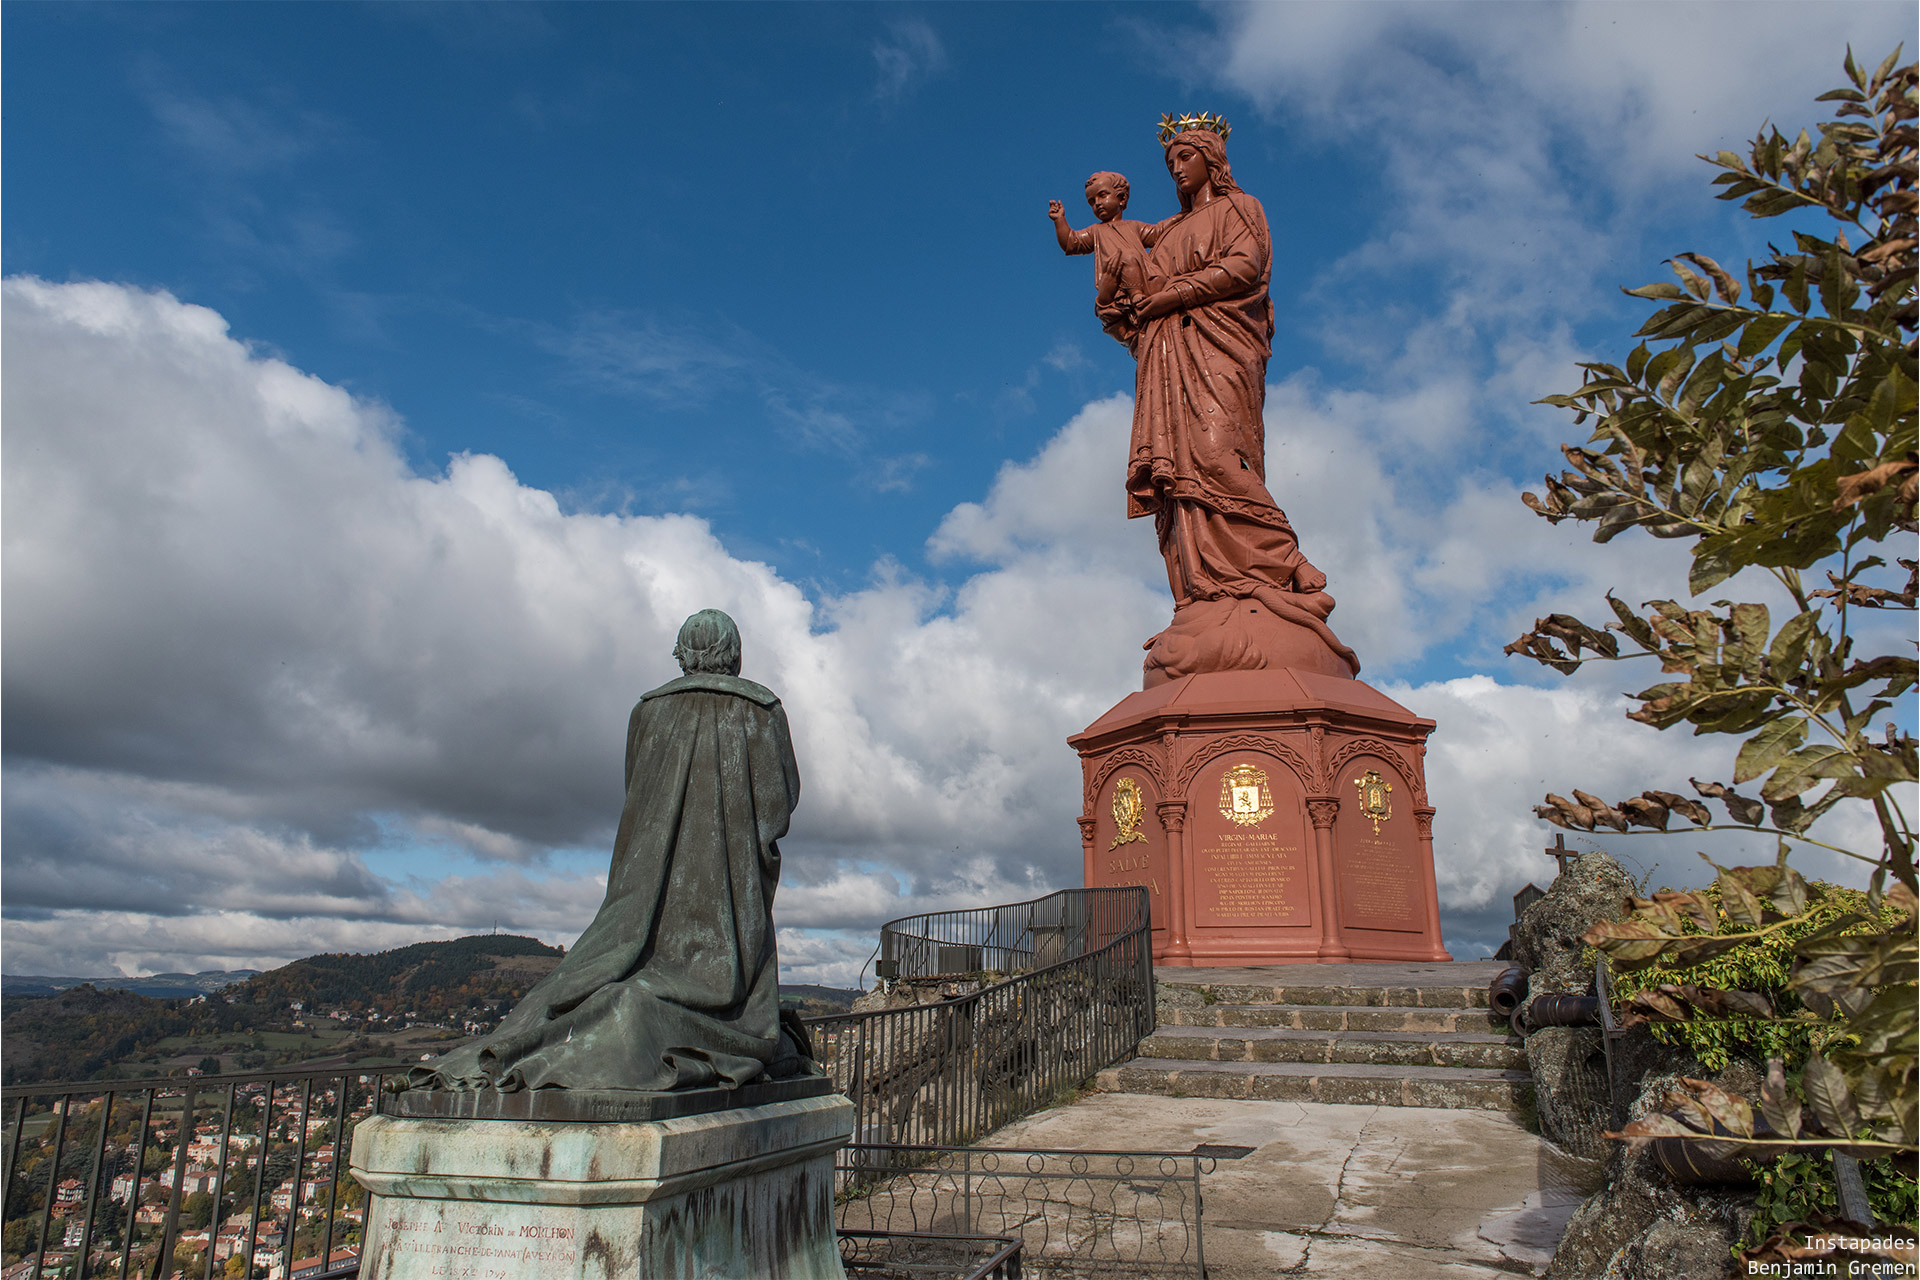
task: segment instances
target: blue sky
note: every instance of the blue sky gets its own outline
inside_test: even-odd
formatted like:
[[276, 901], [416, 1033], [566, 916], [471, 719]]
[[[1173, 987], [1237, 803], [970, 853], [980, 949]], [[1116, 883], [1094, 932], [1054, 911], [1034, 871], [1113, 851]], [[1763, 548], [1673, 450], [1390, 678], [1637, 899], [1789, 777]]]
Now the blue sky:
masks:
[[[1548, 608], [1593, 609], [1608, 584], [1683, 580], [1676, 548], [1624, 539], [1601, 553], [1518, 507], [1572, 427], [1531, 400], [1577, 384], [1576, 359], [1619, 355], [1643, 305], [1618, 295], [1685, 248], [1737, 261], [1772, 231], [1713, 201], [1698, 152], [1739, 145], [1765, 120], [1811, 125], [1848, 44], [1874, 62], [1913, 31], [1909, 4], [1501, 5], [13, 5], [4, 49], [6, 958], [11, 973], [251, 965], [503, 924], [569, 941], [598, 903], [626, 707], [670, 671], [671, 626], [706, 603], [734, 611], [748, 637], [747, 670], [787, 698], [808, 776], [780, 906], [787, 970], [800, 979], [849, 981], [879, 921], [917, 908], [1030, 896], [1077, 877], [1077, 767], [1062, 740], [1137, 684], [1138, 643], [1166, 620], [1151, 532], [1123, 521], [1119, 481], [1132, 362], [1092, 321], [1088, 260], [1062, 258], [1044, 213], [1099, 168], [1128, 173], [1139, 219], [1174, 210], [1153, 127], [1161, 112], [1214, 109], [1233, 119], [1232, 165], [1276, 228], [1268, 480], [1341, 603], [1332, 620], [1383, 689], [1439, 723], [1432, 774], [1446, 936], [1473, 959], [1502, 935], [1511, 892], [1548, 871], [1529, 807], [1546, 788], [1633, 791], [1721, 768], [1713, 745], [1660, 739], [1619, 720], [1619, 671], [1561, 681], [1500, 657], [1500, 647]], [[1690, 875], [1670, 851], [1625, 846], [1646, 874]]]

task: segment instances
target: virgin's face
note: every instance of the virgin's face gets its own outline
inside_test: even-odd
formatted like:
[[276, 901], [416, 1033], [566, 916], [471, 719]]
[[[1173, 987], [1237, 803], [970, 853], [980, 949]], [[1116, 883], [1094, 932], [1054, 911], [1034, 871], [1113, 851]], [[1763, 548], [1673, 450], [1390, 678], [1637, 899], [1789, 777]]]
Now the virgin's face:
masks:
[[1168, 165], [1180, 195], [1190, 196], [1204, 187], [1208, 180], [1208, 172], [1204, 156], [1197, 148], [1183, 144], [1173, 148], [1168, 157]]

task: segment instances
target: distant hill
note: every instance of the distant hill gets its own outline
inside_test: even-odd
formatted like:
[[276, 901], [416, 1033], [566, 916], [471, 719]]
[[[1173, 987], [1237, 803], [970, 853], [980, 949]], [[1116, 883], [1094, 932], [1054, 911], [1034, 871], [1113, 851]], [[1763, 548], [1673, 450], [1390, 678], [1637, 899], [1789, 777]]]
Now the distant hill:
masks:
[[7, 1084], [35, 1083], [48, 1080], [89, 1079], [108, 1072], [118, 1062], [167, 1037], [190, 1034], [206, 1008], [183, 1000], [158, 1000], [125, 990], [100, 990], [84, 984], [45, 997], [24, 999], [8, 994], [0, 1027], [0, 1070]]
[[251, 977], [243, 986], [225, 992], [229, 1000], [273, 1007], [301, 1003], [309, 1013], [320, 1014], [340, 1007], [352, 1012], [377, 1009], [390, 1013], [421, 1006], [444, 1008], [464, 994], [470, 998], [453, 1008], [478, 1007], [506, 998], [511, 989], [515, 999], [558, 964], [565, 951], [530, 937], [512, 935], [478, 935], [445, 941], [425, 942], [373, 954], [331, 953], [312, 956]]
[[98, 990], [123, 990], [158, 999], [183, 998], [209, 993], [249, 978], [261, 971], [244, 969], [228, 971], [208, 971], [194, 974], [166, 973], [130, 978], [118, 975], [86, 977], [0, 974], [0, 998], [12, 996], [47, 996], [82, 985], [91, 986]]
[[[0, 984], [0, 1075], [7, 1084], [164, 1074], [193, 1067], [208, 1071], [244, 1071], [314, 1062], [390, 1065], [416, 1061], [488, 1030], [564, 957], [564, 950], [530, 937], [492, 934], [416, 944], [372, 954], [331, 953], [312, 956], [272, 970], [169, 974], [144, 979], [5, 976]], [[780, 987], [782, 1004], [808, 1017], [846, 1011], [858, 991], [796, 983]]]
[[421, 943], [369, 955], [321, 954], [270, 971], [226, 975], [173, 975], [143, 980], [168, 994], [143, 995], [117, 976], [97, 985], [62, 978], [8, 977], [0, 987], [0, 1074], [7, 1084], [162, 1073], [194, 1066], [207, 1071], [260, 1069], [314, 1061], [399, 1062], [486, 1031], [563, 957], [563, 949], [517, 935], [478, 935], [446, 941]]

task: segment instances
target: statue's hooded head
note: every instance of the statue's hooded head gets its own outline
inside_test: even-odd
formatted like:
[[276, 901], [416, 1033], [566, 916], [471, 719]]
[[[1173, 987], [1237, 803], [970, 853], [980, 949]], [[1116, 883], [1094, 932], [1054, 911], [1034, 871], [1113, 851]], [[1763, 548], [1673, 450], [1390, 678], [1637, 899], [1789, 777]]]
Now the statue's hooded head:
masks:
[[[1179, 132], [1168, 138], [1164, 145], [1168, 166], [1171, 173], [1173, 151], [1183, 144], [1199, 151], [1206, 164], [1211, 188], [1216, 197], [1240, 191], [1233, 179], [1225, 150], [1225, 143], [1219, 134], [1207, 129], [1187, 129]], [[1180, 192], [1179, 199], [1183, 212], [1191, 211], [1191, 196]]]
[[741, 639], [736, 625], [729, 615], [719, 610], [705, 609], [689, 617], [680, 628], [673, 654], [685, 674], [714, 673], [737, 676], [741, 668]]

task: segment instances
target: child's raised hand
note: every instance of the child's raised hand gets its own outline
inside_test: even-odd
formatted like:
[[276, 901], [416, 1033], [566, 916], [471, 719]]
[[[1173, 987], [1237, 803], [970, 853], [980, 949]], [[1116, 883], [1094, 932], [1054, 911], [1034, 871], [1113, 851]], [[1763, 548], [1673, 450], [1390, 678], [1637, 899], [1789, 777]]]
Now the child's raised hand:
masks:
[[1060, 219], [1064, 217], [1064, 208], [1061, 200], [1050, 200], [1048, 207], [1049, 217], [1056, 220]]

